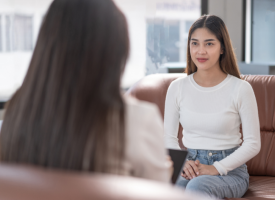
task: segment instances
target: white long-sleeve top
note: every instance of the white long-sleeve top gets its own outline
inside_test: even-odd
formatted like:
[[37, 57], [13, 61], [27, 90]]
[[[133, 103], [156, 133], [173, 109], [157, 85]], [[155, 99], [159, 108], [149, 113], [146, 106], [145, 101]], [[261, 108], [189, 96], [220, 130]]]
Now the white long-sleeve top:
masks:
[[251, 86], [248, 82], [228, 74], [226, 78], [220, 83], [213, 87], [203, 87], [197, 84], [192, 75], [177, 79], [170, 84], [166, 97], [164, 118], [165, 140], [165, 144], [167, 148], [171, 148], [180, 149], [177, 136], [178, 134], [179, 121], [183, 128], [183, 143], [185, 147], [192, 149], [215, 150], [224, 150], [233, 148], [239, 146], [241, 142], [240, 124], [242, 124], [243, 136], [244, 143], [233, 153], [222, 160], [213, 164], [221, 175], [225, 175], [230, 171], [245, 163], [259, 153], [261, 144], [260, 139], [260, 131], [257, 104], [254, 92]]

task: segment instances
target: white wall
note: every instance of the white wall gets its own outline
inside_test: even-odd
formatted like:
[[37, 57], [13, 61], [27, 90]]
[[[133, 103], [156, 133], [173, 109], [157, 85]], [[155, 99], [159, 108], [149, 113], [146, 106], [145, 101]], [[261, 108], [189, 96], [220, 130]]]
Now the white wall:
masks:
[[145, 76], [146, 68], [145, 69], [146, 61], [146, 18], [151, 16], [151, 17], [155, 15], [155, 10], [156, 0], [115, 0], [116, 3], [125, 15], [127, 19], [129, 31], [130, 41], [130, 55], [122, 81], [122, 88], [128, 88], [136, 82]]
[[225, 23], [228, 29], [231, 39], [236, 55], [238, 62], [242, 61], [243, 43], [243, 39], [242, 30], [244, 25], [243, 22], [243, 1], [241, 0], [208, 0], [208, 8], [209, 14], [213, 14], [219, 16]]
[[32, 51], [26, 51], [22, 52], [18, 51], [14, 52], [14, 51], [9, 52], [5, 51], [5, 32], [3, 28], [5, 25], [5, 19], [4, 21], [6, 15], [21, 14], [33, 16], [33, 47], [35, 44], [36, 40], [42, 19], [48, 8], [52, 0], [45, 0], [41, 1], [35, 0], [0, 0], [0, 14], [2, 17], [2, 34], [3, 38], [2, 43], [4, 48], [4, 52], [0, 52], [0, 101], [6, 101], [16, 90], [21, 85], [29, 64], [32, 55]]
[[9, 99], [9, 98], [16, 90], [22, 83], [24, 77], [26, 73], [31, 56], [32, 52], [13, 52], [9, 53], [0, 53], [0, 101], [5, 101]]

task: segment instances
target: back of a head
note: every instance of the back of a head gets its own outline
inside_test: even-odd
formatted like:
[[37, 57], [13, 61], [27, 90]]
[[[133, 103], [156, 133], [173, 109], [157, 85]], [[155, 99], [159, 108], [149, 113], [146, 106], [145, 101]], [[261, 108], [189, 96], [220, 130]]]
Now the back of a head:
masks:
[[[104, 172], [110, 172], [116, 169], [124, 153], [124, 114], [125, 110], [123, 100], [120, 93], [120, 79], [123, 72], [128, 55], [129, 47], [127, 24], [124, 16], [112, 0], [54, 0], [49, 9], [44, 19], [30, 65], [27, 74], [21, 87], [8, 103], [1, 132], [1, 160], [6, 162], [25, 163], [40, 165], [53, 168], [60, 168], [74, 170], [86, 170]], [[115, 157], [118, 162], [108, 162], [108, 157]]]

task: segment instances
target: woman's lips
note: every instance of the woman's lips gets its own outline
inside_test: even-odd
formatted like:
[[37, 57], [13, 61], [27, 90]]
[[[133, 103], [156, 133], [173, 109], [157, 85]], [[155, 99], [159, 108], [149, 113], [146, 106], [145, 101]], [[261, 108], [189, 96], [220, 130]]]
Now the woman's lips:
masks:
[[209, 59], [203, 58], [197, 58], [198, 61], [202, 63], [207, 61]]

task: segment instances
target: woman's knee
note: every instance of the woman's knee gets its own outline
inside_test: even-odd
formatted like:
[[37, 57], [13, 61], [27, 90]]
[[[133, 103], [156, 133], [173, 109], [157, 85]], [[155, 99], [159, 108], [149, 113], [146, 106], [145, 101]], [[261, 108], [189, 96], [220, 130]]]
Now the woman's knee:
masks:
[[176, 186], [178, 186], [186, 188], [187, 183], [188, 185], [189, 180], [186, 179], [181, 176], [177, 179]]
[[[208, 183], [207, 179], [200, 177], [196, 177], [198, 178], [195, 178], [189, 181], [186, 187], [186, 190], [202, 193], [207, 194], [210, 196], [214, 195], [213, 194], [213, 190], [212, 192], [211, 187], [209, 187], [209, 183]], [[205, 180], [202, 180], [203, 179]]]

